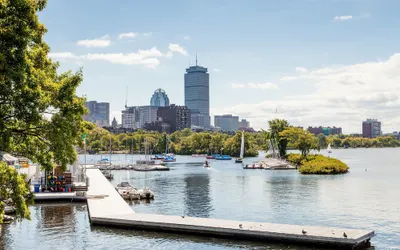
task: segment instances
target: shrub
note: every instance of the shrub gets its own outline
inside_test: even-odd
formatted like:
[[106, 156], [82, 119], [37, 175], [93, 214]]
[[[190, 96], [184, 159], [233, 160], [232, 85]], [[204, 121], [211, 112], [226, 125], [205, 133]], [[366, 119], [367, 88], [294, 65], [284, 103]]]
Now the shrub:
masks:
[[349, 168], [346, 164], [339, 160], [334, 158], [330, 158], [322, 155], [309, 155], [305, 158], [300, 155], [302, 154], [289, 154], [287, 158], [288, 161], [298, 166], [299, 166], [299, 172], [303, 174], [338, 174], [347, 173]]

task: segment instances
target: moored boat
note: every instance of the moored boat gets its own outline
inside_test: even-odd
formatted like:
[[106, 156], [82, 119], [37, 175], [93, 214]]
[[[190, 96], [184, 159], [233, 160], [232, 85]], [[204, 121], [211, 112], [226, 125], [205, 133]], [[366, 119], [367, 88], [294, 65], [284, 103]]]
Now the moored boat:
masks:
[[229, 155], [220, 155], [214, 158], [217, 160], [230, 160], [233, 158]]
[[163, 160], [164, 158], [164, 156], [162, 155], [153, 155], [155, 156], [151, 156], [151, 160]]
[[235, 163], [243, 163], [244, 149], [244, 133], [242, 130], [241, 142], [240, 157], [236, 159], [235, 158]]
[[175, 156], [171, 154], [167, 154], [163, 160], [161, 161], [164, 162], [176, 162], [176, 160]]

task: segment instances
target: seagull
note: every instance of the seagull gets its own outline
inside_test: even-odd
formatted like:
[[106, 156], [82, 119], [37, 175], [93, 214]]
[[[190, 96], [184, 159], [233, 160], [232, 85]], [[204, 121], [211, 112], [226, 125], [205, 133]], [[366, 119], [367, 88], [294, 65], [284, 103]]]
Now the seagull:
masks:
[[344, 231], [343, 236], [343, 237], [347, 238], [347, 235]]
[[307, 234], [307, 233], [303, 228], [302, 233], [303, 235]]
[[239, 224], [239, 226], [242, 230], [242, 224]]

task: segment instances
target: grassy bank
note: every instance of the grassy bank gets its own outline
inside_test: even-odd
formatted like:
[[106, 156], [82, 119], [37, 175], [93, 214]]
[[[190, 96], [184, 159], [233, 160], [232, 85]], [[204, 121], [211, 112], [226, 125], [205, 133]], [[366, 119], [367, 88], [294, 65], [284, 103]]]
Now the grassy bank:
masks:
[[288, 154], [287, 160], [292, 163], [299, 167], [299, 172], [303, 174], [342, 174], [348, 172], [349, 168], [346, 164], [341, 161], [337, 159], [328, 157], [321, 155], [309, 155], [304, 158], [299, 154]]

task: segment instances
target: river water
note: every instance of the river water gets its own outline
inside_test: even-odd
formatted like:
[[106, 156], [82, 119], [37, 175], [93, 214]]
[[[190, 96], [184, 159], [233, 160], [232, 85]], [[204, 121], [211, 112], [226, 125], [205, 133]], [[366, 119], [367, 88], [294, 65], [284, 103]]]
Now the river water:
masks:
[[[204, 159], [187, 156], [177, 156], [177, 164], [171, 166], [171, 170], [167, 172], [152, 172], [114, 171], [115, 178], [111, 183], [116, 184], [122, 181], [128, 181], [138, 188], [148, 186], [154, 191], [156, 199], [149, 203], [132, 203], [132, 207], [136, 212], [175, 215], [293, 224], [326, 226], [375, 230], [377, 236], [373, 238], [372, 242], [376, 249], [400, 249], [400, 164], [398, 160], [400, 149], [344, 149], [333, 151], [332, 156], [341, 159], [350, 166], [350, 174], [334, 176], [313, 176], [301, 175], [296, 171], [244, 170], [232, 161], [226, 162], [212, 162], [212, 169], [204, 169], [202, 166]], [[85, 203], [36, 204], [30, 207], [32, 219], [1, 226], [0, 249], [228, 249], [286, 249], [305, 250], [318, 248], [285, 245], [181, 235], [94, 227], [90, 226]], [[137, 156], [113, 155], [112, 162], [125, 162], [135, 160]], [[100, 156], [87, 155], [87, 163], [99, 160]], [[245, 163], [250, 163], [258, 158], [247, 158]], [[82, 163], [85, 157], [79, 156]], [[187, 162], [199, 162], [195, 164]]]

